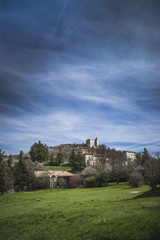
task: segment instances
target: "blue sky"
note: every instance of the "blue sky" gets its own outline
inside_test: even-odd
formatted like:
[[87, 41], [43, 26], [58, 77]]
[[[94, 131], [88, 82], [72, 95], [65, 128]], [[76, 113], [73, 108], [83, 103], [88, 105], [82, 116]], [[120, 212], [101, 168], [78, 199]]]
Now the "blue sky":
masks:
[[0, 35], [0, 147], [8, 154], [15, 154], [22, 150], [27, 153], [33, 143], [40, 140], [50, 146], [58, 145], [62, 143], [83, 143], [86, 139], [98, 137], [101, 144], [123, 150], [143, 151], [144, 146], [151, 152], [160, 151], [160, 59], [160, 0], [154, 0], [46, 0], [13, 0], [1, 0]]

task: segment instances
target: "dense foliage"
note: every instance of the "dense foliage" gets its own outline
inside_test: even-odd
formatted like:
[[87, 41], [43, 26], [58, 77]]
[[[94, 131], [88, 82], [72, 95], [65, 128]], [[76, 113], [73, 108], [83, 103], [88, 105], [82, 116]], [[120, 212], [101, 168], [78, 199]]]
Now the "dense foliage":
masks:
[[33, 162], [34, 161], [44, 162], [49, 160], [49, 152], [48, 148], [46, 144], [41, 143], [41, 142], [40, 140], [37, 144], [36, 141], [31, 147], [29, 153]]
[[14, 188], [17, 192], [18, 191], [29, 189], [33, 189], [34, 185], [34, 175], [31, 170], [27, 168], [22, 158], [22, 152], [21, 150], [19, 157], [19, 161], [15, 164], [14, 169]]
[[71, 152], [70, 157], [69, 159], [70, 163], [71, 166], [73, 171], [82, 171], [85, 167], [85, 162], [81, 154], [79, 153], [81, 152], [75, 153], [74, 148]]
[[11, 190], [18, 191], [29, 189], [40, 188], [42, 186], [46, 188], [50, 187], [47, 182], [43, 178], [43, 181], [35, 179], [33, 172], [36, 170], [42, 170], [44, 165], [48, 159], [54, 164], [51, 169], [46, 166], [44, 170], [68, 170], [74, 173], [78, 173], [81, 175], [76, 175], [70, 180], [71, 184], [67, 184], [69, 183], [60, 178], [59, 186], [68, 187], [72, 185], [72, 187], [79, 185], [79, 181], [85, 187], [104, 187], [108, 185], [108, 182], [115, 182], [119, 185], [119, 182], [128, 181], [131, 186], [137, 187], [147, 182], [154, 192], [160, 182], [160, 154], [150, 155], [145, 147], [143, 153], [138, 153], [136, 161], [128, 161], [124, 152], [109, 148], [104, 145], [100, 145], [97, 149], [92, 148], [88, 150], [97, 156], [98, 156], [98, 160], [94, 166], [86, 167], [84, 158], [81, 152], [75, 152], [74, 148], [70, 153], [69, 160], [70, 167], [66, 169], [58, 165], [65, 161], [63, 153], [59, 150], [56, 155], [51, 154], [49, 155], [48, 147], [39, 141], [39, 142], [32, 145], [30, 149], [30, 155], [32, 159], [26, 159], [26, 155], [23, 156], [22, 150], [20, 153], [18, 162], [14, 163], [11, 155], [7, 159], [2, 150], [0, 150], [0, 193], [3, 194]]
[[13, 170], [11, 164], [11, 156], [10, 156], [8, 161], [5, 161], [4, 158], [4, 150], [3, 152], [0, 148], [0, 194], [3, 194], [9, 190], [11, 190], [11, 189], [13, 185]]
[[27, 168], [22, 158], [22, 151], [21, 151], [19, 156], [19, 160], [14, 166], [12, 163], [12, 158], [10, 155], [8, 160], [4, 160], [4, 151], [3, 153], [1, 149], [0, 151], [0, 193], [3, 194], [12, 191], [19, 191], [29, 189], [33, 189], [34, 187], [34, 180], [35, 180], [33, 172], [32, 173], [31, 169]]
[[64, 158], [63, 153], [60, 151], [58, 151], [56, 155], [56, 157], [52, 152], [50, 155], [50, 160], [48, 164], [48, 165], [53, 166], [58, 166], [63, 162]]
[[133, 187], [138, 187], [143, 184], [143, 178], [141, 173], [137, 171], [133, 171], [130, 175], [129, 180], [129, 184]]

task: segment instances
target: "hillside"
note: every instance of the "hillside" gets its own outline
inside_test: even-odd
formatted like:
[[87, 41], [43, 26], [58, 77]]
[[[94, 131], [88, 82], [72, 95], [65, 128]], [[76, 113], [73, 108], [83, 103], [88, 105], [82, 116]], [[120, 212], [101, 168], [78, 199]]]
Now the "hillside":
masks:
[[55, 157], [59, 151], [60, 152], [63, 154], [65, 162], [66, 161], [68, 161], [72, 150], [74, 149], [75, 153], [81, 152], [86, 151], [84, 152], [88, 151], [88, 148], [86, 144], [60, 144], [62, 145], [54, 146], [52, 148], [52, 146], [47, 149], [49, 149], [49, 153], [54, 155]]
[[[63, 155], [63, 161], [68, 161], [72, 150], [74, 149], [75, 153], [82, 152], [86, 152], [90, 150], [87, 146], [86, 144], [82, 143], [83, 144], [79, 144], [73, 143], [75, 144], [61, 144], [56, 146], [52, 146], [48, 147], [48, 149], [51, 157], [52, 153], [54, 157], [56, 157], [58, 152], [61, 152]], [[13, 162], [16, 163], [18, 161], [19, 157], [19, 156], [17, 153], [16, 155], [12, 155]], [[23, 159], [26, 160], [30, 159], [30, 156], [28, 151], [27, 153], [23, 153]], [[8, 157], [6, 154], [5, 159], [8, 160], [9, 156]]]

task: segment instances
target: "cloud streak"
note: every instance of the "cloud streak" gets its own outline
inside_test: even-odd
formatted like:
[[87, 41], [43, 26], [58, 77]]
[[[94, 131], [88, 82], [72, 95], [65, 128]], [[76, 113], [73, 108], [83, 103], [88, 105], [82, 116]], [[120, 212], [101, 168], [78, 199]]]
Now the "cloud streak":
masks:
[[50, 42], [49, 40], [49, 45], [48, 45], [49, 47], [52, 42], [53, 40], [54, 42], [55, 35], [57, 31], [58, 26], [64, 13], [65, 9], [67, 6], [69, 0], [65, 0], [64, 2], [64, 6], [63, 4], [61, 11], [57, 20], [57, 22], [53, 31], [51, 35]]
[[160, 26], [159, 1], [140, 1], [116, 0], [112, 1], [106, 0], [70, 1], [64, 0], [54, 1], [46, 0], [46, 2], [39, 0], [23, 2], [3, 1], [1, 20], [1, 34], [0, 43], [2, 47], [1, 51], [0, 74], [0, 88], [1, 92], [0, 99], [0, 146], [8, 153], [18, 153], [20, 149], [28, 151], [33, 142], [40, 139], [50, 145], [71, 142], [85, 142], [86, 138], [92, 138], [99, 137], [101, 143], [120, 149], [143, 150], [144, 144], [155, 151], [159, 151], [159, 134], [160, 128], [159, 121], [160, 113], [159, 109], [160, 95], [160, 68], [159, 64], [160, 50], [160, 35], [158, 30]]

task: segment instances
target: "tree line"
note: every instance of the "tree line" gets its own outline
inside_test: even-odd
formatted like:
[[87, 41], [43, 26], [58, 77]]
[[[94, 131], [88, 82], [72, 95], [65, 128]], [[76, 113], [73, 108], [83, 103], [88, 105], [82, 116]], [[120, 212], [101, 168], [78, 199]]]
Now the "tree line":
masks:
[[22, 154], [23, 154], [21, 150], [18, 158], [19, 158], [17, 163], [13, 164], [13, 160], [11, 154], [6, 162], [5, 157], [5, 152], [1, 150], [0, 151], [0, 193], [3, 194], [9, 191], [19, 191], [33, 189], [34, 181], [34, 176], [33, 171], [29, 168], [27, 168], [27, 167], [23, 160]]
[[[117, 182], [118, 185], [120, 181], [129, 181], [130, 185], [136, 187], [143, 183], [148, 183], [154, 192], [157, 186], [160, 182], [160, 154], [156, 153], [154, 156], [150, 155], [146, 148], [144, 148], [144, 152], [136, 154], [136, 160], [132, 162], [127, 160], [126, 155], [124, 152], [109, 148], [104, 145], [100, 145], [97, 149], [92, 148], [88, 150], [98, 156], [97, 163], [93, 166], [87, 166], [81, 152], [76, 152], [75, 149], [72, 149], [69, 156], [69, 163], [72, 168], [72, 173], [79, 173], [82, 179], [81, 183], [87, 187], [100, 187], [107, 186], [108, 182]], [[10, 190], [18, 191], [25, 190], [34, 189], [36, 180], [34, 174], [34, 162], [37, 166], [37, 162], [44, 163], [48, 165], [59, 166], [65, 160], [62, 152], [60, 151], [55, 155], [49, 152], [47, 145], [40, 142], [34, 143], [31, 147], [29, 152], [31, 160], [27, 160], [27, 165], [23, 158], [23, 153], [21, 150], [17, 160], [19, 161], [14, 164], [11, 154], [8, 159], [9, 160], [5, 160], [5, 153], [0, 149], [0, 193], [2, 194]]]

